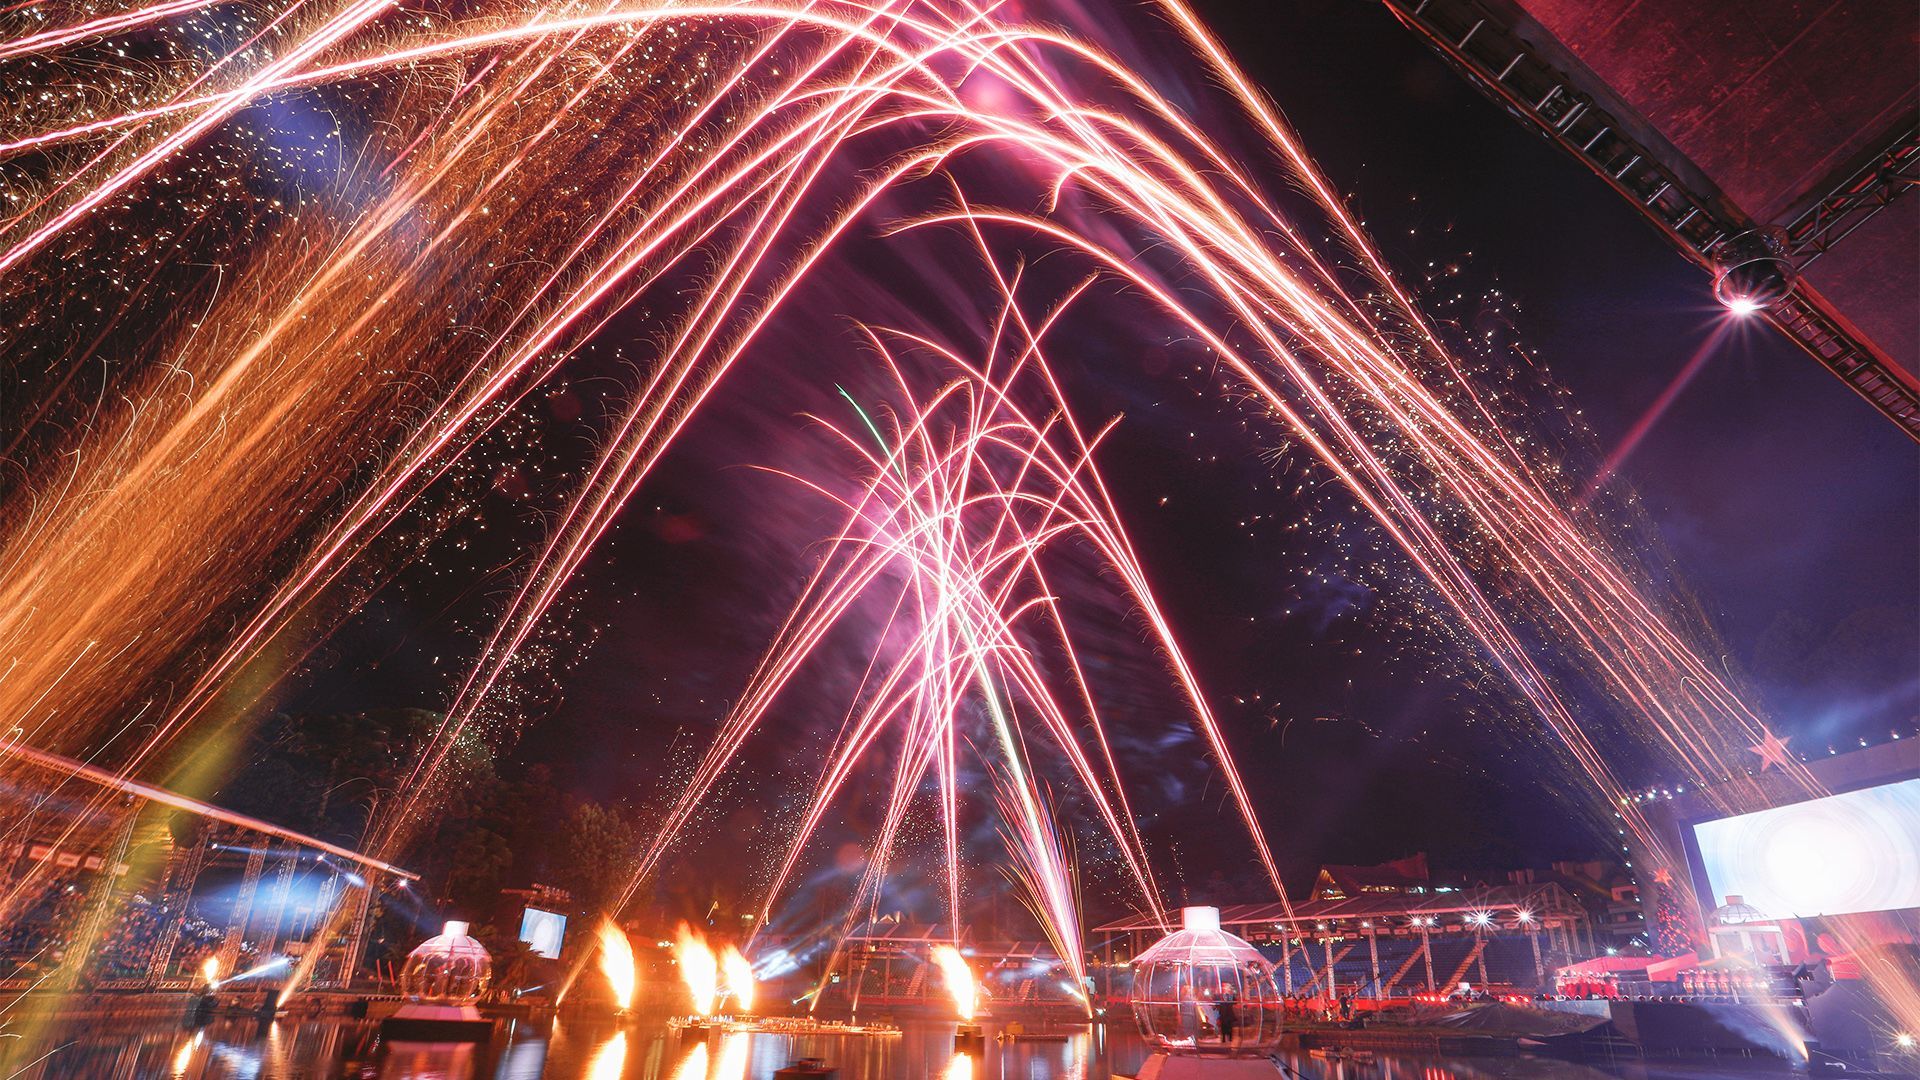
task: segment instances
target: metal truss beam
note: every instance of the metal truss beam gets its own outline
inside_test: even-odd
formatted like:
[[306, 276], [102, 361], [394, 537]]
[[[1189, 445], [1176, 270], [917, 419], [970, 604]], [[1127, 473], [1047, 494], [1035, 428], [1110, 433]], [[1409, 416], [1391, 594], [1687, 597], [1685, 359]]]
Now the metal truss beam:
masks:
[[[1684, 156], [1653, 134], [1621, 119], [1583, 90], [1559, 63], [1516, 33], [1521, 12], [1500, 0], [1382, 0], [1386, 7], [1491, 98], [1588, 167], [1640, 210], [1672, 243], [1703, 269], [1711, 270], [1718, 246], [1754, 227], [1754, 223], [1687, 163]], [[1920, 442], [1920, 385], [1853, 328], [1817, 292], [1803, 284], [1789, 298], [1768, 312], [1768, 320], [1915, 439]], [[1920, 154], [1910, 123], [1884, 152], [1818, 202], [1788, 228], [1789, 252], [1797, 266], [1816, 258], [1915, 183]]]
[[1788, 254], [1802, 268], [1862, 225], [1901, 194], [1920, 184], [1920, 122], [1910, 119], [1898, 129], [1889, 143], [1871, 156], [1866, 165], [1847, 178], [1785, 229]]

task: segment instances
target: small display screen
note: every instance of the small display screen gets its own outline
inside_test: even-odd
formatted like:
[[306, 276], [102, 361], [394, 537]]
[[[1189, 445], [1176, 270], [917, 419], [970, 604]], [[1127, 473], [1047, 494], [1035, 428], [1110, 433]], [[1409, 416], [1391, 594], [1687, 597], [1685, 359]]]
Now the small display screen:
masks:
[[567, 920], [566, 916], [553, 912], [527, 907], [524, 911], [518, 939], [528, 944], [534, 954], [555, 960], [560, 956], [564, 938]]

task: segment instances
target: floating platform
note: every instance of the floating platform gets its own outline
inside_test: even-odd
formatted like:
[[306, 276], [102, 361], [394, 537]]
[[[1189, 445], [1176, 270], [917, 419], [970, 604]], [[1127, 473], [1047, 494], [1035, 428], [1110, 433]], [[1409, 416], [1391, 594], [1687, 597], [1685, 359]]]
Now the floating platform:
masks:
[[821, 1021], [806, 1017], [677, 1017], [667, 1020], [668, 1028], [682, 1035], [703, 1035], [709, 1032], [797, 1035], [823, 1035], [879, 1037], [899, 1037], [903, 1030], [896, 1025], [880, 1022], [857, 1024], [838, 1021]]
[[837, 1076], [837, 1068], [826, 1064], [822, 1059], [812, 1058], [803, 1058], [773, 1073], [775, 1080], [820, 1080]]
[[1338, 1049], [1316, 1048], [1308, 1052], [1313, 1059], [1335, 1062], [1348, 1061], [1362, 1063], [1372, 1062], [1375, 1058], [1374, 1051], [1365, 1049]]
[[1073, 1037], [1067, 1032], [1009, 1032], [1003, 1031], [995, 1035], [996, 1041], [1003, 1042], [1038, 1043], [1065, 1043]]
[[488, 1041], [494, 1032], [495, 1022], [482, 1016], [473, 1006], [433, 1005], [409, 1003], [381, 1022], [380, 1031], [383, 1038], [393, 1042], [470, 1043]]
[[1134, 1078], [1123, 1080], [1286, 1080], [1286, 1076], [1270, 1058], [1257, 1054], [1240, 1054], [1230, 1055], [1157, 1052], [1148, 1058]]

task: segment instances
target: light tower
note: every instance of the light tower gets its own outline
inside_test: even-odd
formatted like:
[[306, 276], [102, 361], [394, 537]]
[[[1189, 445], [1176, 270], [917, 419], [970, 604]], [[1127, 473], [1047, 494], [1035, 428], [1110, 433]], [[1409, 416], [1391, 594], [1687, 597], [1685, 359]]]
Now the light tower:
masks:
[[1189, 907], [1182, 910], [1183, 926], [1135, 958], [1130, 1005], [1142, 1034], [1157, 1049], [1138, 1073], [1139, 1080], [1237, 1080], [1270, 1080], [1281, 1075], [1266, 1053], [1280, 1037], [1284, 1003], [1267, 960], [1247, 942], [1220, 929], [1218, 908]]

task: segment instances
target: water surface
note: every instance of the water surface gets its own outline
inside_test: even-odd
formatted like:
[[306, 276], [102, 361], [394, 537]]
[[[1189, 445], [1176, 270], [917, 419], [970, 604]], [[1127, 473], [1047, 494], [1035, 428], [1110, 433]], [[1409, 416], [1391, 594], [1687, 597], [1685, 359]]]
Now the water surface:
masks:
[[[764, 1080], [798, 1057], [818, 1057], [839, 1068], [838, 1080], [1097, 1080], [1134, 1073], [1148, 1053], [1136, 1033], [1117, 1027], [1078, 1028], [1066, 1042], [1000, 1044], [990, 1041], [978, 1056], [955, 1053], [952, 1023], [910, 1023], [899, 1037], [736, 1034], [682, 1040], [659, 1019], [624, 1026], [579, 1020], [504, 1025], [492, 1044], [481, 1046], [383, 1044], [372, 1022], [331, 1020], [222, 1020], [195, 1031], [172, 1019], [83, 1018], [61, 1022], [44, 1032], [0, 1040], [0, 1080], [604, 1080]], [[1604, 1069], [1526, 1056], [1477, 1059], [1382, 1053], [1369, 1062], [1328, 1061], [1284, 1051], [1277, 1057], [1292, 1080], [1699, 1080], [1785, 1074], [1779, 1064], [1633, 1064]]]

